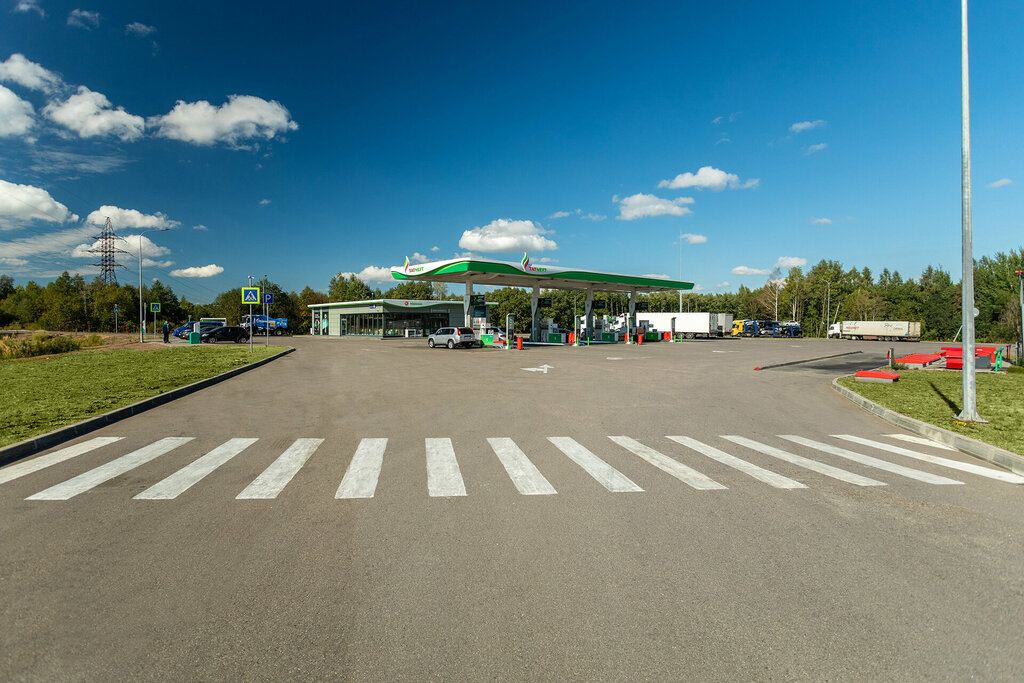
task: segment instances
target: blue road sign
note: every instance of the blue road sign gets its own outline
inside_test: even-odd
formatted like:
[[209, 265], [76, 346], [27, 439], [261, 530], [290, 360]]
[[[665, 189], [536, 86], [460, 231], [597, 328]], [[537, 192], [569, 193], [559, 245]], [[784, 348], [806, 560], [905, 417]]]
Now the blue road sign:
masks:
[[243, 304], [260, 304], [260, 287], [242, 287], [241, 290]]
[[150, 312], [156, 313], [161, 312], [161, 304], [159, 303], [151, 303], [150, 306]]
[[117, 313], [119, 312], [119, 308], [117, 304], [115, 304], [114, 307], [114, 312]]
[[273, 293], [267, 292], [268, 293], [264, 293], [263, 301], [267, 304], [272, 304], [273, 302]]

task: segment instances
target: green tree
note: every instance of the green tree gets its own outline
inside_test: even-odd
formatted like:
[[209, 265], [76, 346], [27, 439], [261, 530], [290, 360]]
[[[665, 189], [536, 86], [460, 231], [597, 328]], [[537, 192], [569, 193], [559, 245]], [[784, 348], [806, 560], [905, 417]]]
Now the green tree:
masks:
[[72, 276], [65, 270], [59, 277], [47, 284], [44, 290], [42, 301], [42, 311], [38, 319], [39, 324], [45, 329], [57, 331], [81, 331], [87, 328], [87, 294], [84, 281], [80, 275]]
[[523, 334], [530, 331], [531, 319], [531, 293], [524, 289], [513, 287], [505, 287], [492, 291], [486, 295], [487, 301], [498, 304], [490, 310], [491, 323], [504, 326], [509, 314], [514, 315], [514, 333]]
[[299, 311], [297, 318], [297, 323], [294, 328], [296, 334], [304, 334], [308, 333], [311, 325], [312, 313], [308, 306], [311, 304], [319, 304], [326, 303], [330, 300], [326, 294], [314, 290], [307, 285], [297, 296], [297, 300]]
[[383, 298], [396, 299], [421, 300], [433, 300], [433, 290], [430, 282], [422, 281], [406, 281], [400, 283], [388, 290], [383, 294]]
[[352, 301], [360, 301], [375, 298], [373, 292], [368, 285], [358, 278], [353, 274], [346, 277], [344, 273], [339, 273], [330, 280], [327, 296], [331, 302]]

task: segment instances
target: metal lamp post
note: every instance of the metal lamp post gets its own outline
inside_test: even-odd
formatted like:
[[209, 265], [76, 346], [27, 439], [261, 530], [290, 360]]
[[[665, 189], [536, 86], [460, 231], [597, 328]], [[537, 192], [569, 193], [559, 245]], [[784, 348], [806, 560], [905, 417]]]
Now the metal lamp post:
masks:
[[1017, 364], [1022, 366], [1022, 354], [1024, 354], [1024, 271], [1020, 270], [1016, 270], [1014, 273], [1018, 275], [1019, 283], [1019, 295], [1021, 319], [1021, 328], [1020, 345], [1018, 346], [1017, 357]]
[[143, 305], [142, 253], [142, 236], [150, 232], [168, 231], [171, 228], [163, 227], [142, 231], [139, 235], [139, 296], [140, 318], [140, 343], [144, 342], [145, 320], [145, 314]]

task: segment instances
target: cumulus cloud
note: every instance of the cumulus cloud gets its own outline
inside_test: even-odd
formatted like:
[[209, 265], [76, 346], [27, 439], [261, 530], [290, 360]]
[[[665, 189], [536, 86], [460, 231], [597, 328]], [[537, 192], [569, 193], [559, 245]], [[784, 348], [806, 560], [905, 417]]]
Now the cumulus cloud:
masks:
[[37, 0], [18, 0], [13, 11], [16, 12], [28, 12], [33, 11], [37, 13], [41, 18], [45, 18], [46, 14], [44, 10], [40, 6]]
[[707, 243], [707, 237], [699, 234], [694, 234], [686, 233], [680, 235], [680, 239], [691, 245], [702, 244]]
[[265, 206], [270, 204], [271, 202], [272, 201], [266, 198], [263, 198], [257, 203], [261, 206]]
[[430, 257], [427, 256], [416, 251], [410, 258], [411, 261], [415, 263], [425, 263], [431, 261]]
[[79, 220], [78, 216], [70, 211], [66, 206], [54, 200], [46, 190], [37, 187], [12, 183], [0, 179], [0, 230], [11, 230], [19, 228], [33, 221], [43, 221], [53, 223], [65, 223]]
[[147, 25], [136, 21], [126, 25], [125, 30], [126, 34], [144, 37], [156, 31], [156, 27]]
[[[165, 267], [173, 266], [173, 261], [157, 261], [156, 258], [170, 253], [170, 249], [156, 244], [148, 236], [139, 234], [125, 236], [121, 246], [129, 255], [128, 260], [133, 256], [137, 259], [141, 246], [144, 266]], [[79, 258], [95, 258], [96, 254], [89, 253], [89, 249], [98, 249], [101, 244], [98, 240], [90, 244], [80, 244], [73, 249], [72, 256]], [[94, 233], [95, 228], [89, 228]]]
[[794, 267], [800, 267], [805, 266], [808, 262], [806, 258], [799, 257], [783, 256], [777, 260], [774, 266], [775, 269], [783, 270], [787, 270]]
[[86, 217], [86, 222], [102, 227], [109, 216], [115, 230], [130, 228], [173, 228], [179, 226], [180, 222], [169, 218], [161, 212], [153, 214], [146, 214], [134, 209], [124, 209], [109, 205], [104, 205], [91, 213]]
[[115, 136], [124, 141], [136, 140], [143, 135], [145, 124], [143, 117], [129, 114], [121, 107], [113, 108], [109, 100], [103, 94], [95, 92], [84, 86], [79, 86], [78, 91], [64, 102], [52, 102], [45, 107], [43, 112], [47, 117], [73, 131], [83, 138], [102, 136]]
[[206, 231], [208, 231], [208, 227], [202, 224], [198, 224], [193, 226], [193, 230]]
[[734, 189], [744, 189], [757, 187], [760, 179], [750, 179], [742, 184], [738, 176], [709, 166], [700, 168], [696, 173], [688, 172], [680, 174], [670, 180], [666, 179], [659, 182], [658, 188], [681, 189], [693, 188], [698, 189], [709, 189], [715, 192], [721, 191], [727, 187]]
[[271, 139], [288, 131], [297, 130], [298, 124], [292, 120], [289, 111], [278, 102], [247, 95], [230, 95], [227, 103], [215, 107], [207, 101], [187, 102], [180, 100], [168, 114], [149, 118], [149, 125], [156, 129], [156, 135], [198, 145], [207, 146], [220, 142], [236, 148], [244, 147], [244, 141], [256, 138]]
[[832, 224], [832, 220], [828, 218], [823, 217], [821, 218], [812, 218], [812, 224], [821, 225], [828, 225]]
[[434, 246], [429, 249], [433, 252], [437, 252], [440, 250], [439, 246]]
[[639, 193], [619, 200], [619, 206], [620, 214], [617, 219], [624, 220], [634, 220], [643, 217], [665, 215], [685, 216], [693, 211], [685, 206], [694, 202], [693, 198], [683, 197], [671, 200], [648, 194]]
[[531, 220], [497, 219], [486, 225], [465, 231], [459, 241], [459, 248], [481, 252], [505, 252], [554, 250], [558, 248], [554, 241], [543, 236], [550, 233]]
[[209, 264], [211, 265], [190, 267], [172, 270], [169, 274], [174, 277], [199, 278], [203, 278], [210, 277], [221, 274], [224, 270], [224, 268], [215, 264]]
[[997, 188], [1006, 186], [1012, 184], [1012, 180], [1008, 178], [1003, 178], [993, 182], [988, 185], [989, 188]]
[[74, 9], [69, 14], [67, 20], [68, 25], [90, 30], [98, 27], [100, 20], [100, 15], [98, 12], [79, 9]]
[[795, 134], [799, 133], [825, 125], [825, 120], [815, 120], [813, 121], [804, 121], [795, 123], [790, 126], [790, 131]]
[[728, 281], [724, 281], [714, 286], [717, 289], [722, 289], [727, 288], [731, 286], [729, 282]]
[[13, 92], [4, 86], [0, 86], [0, 137], [26, 137], [34, 124], [34, 108], [30, 103], [20, 98]]
[[770, 275], [771, 271], [767, 269], [757, 269], [741, 265], [733, 268], [730, 272], [735, 275], [746, 276], [756, 275], [763, 276]]
[[357, 273], [355, 272], [343, 272], [340, 274], [346, 278], [354, 276], [365, 282], [384, 282], [393, 281], [390, 268], [386, 267], [371, 266], [367, 266]]
[[60, 76], [29, 60], [19, 53], [14, 53], [5, 61], [0, 63], [0, 81], [13, 82], [30, 89], [48, 92], [54, 92], [62, 86], [63, 82]]
[[819, 143], [817, 144], [811, 145], [805, 148], [805, 154], [810, 155], [822, 150], [826, 149], [828, 145], [825, 143]]

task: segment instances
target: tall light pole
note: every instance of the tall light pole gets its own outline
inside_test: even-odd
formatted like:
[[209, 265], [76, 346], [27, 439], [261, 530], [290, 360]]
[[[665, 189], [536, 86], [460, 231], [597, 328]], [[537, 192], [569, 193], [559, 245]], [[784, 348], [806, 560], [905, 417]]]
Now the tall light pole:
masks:
[[968, 33], [967, 0], [961, 0], [962, 38], [961, 42], [962, 62], [961, 82], [962, 86], [962, 319], [963, 341], [962, 386], [962, 411], [955, 419], [969, 423], [984, 423], [977, 410], [976, 366], [975, 361], [974, 279], [974, 265], [972, 248], [970, 130], [969, 91]]
[[1019, 284], [1020, 310], [1021, 318], [1021, 328], [1020, 345], [1018, 346], [1017, 357], [1017, 364], [1022, 366], [1022, 354], [1024, 354], [1024, 270], [1016, 270], [1014, 274], [1018, 274]]
[[139, 235], [139, 295], [140, 317], [140, 343], [144, 342], [145, 320], [145, 315], [143, 306], [142, 275], [142, 236], [150, 232], [168, 231], [171, 228], [163, 227], [142, 231]]
[[[682, 235], [679, 235], [678, 241], [679, 243], [679, 280], [682, 281], [682, 244], [683, 240]], [[678, 293], [679, 295], [679, 313], [683, 312], [682, 311], [682, 290], [680, 289]]]

